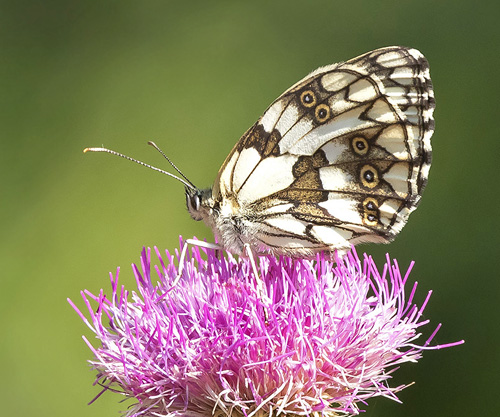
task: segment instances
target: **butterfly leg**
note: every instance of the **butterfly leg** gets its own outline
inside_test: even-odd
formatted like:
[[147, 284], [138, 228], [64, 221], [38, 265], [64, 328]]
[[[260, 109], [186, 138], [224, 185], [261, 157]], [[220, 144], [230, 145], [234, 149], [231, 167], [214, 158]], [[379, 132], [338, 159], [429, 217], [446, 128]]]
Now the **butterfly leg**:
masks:
[[184, 241], [184, 242], [179, 259], [179, 266], [177, 275], [172, 285], [173, 288], [177, 284], [181, 277], [184, 268], [184, 264], [188, 249], [189, 245], [211, 249], [219, 251], [223, 248], [215, 243], [210, 243], [193, 239], [188, 239]]
[[[268, 304], [268, 298], [266, 293], [265, 295], [264, 282], [260, 276], [256, 265], [254, 252], [252, 250], [248, 243], [243, 246], [248, 256], [252, 270], [256, 279], [257, 291], [259, 298], [264, 304]], [[268, 321], [268, 313], [266, 308], [264, 307], [263, 312], [264, 310], [264, 316], [266, 324]]]

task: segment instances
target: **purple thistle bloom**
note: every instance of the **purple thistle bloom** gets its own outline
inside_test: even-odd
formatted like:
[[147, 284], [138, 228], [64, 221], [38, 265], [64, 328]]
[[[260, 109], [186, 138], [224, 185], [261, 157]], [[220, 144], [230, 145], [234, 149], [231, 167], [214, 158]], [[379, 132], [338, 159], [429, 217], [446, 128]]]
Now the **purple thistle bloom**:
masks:
[[127, 411], [126, 416], [274, 416], [279, 414], [329, 416], [359, 414], [359, 404], [376, 395], [397, 400], [396, 393], [406, 386], [389, 387], [388, 382], [392, 373], [401, 363], [418, 361], [424, 349], [436, 349], [460, 344], [464, 341], [428, 347], [439, 326], [421, 346], [414, 342], [420, 336], [418, 328], [429, 321], [421, 318], [431, 292], [420, 307], [413, 304], [416, 282], [408, 297], [403, 290], [413, 263], [402, 278], [397, 262], [388, 259], [380, 275], [372, 258], [366, 255], [361, 262], [354, 250], [334, 263], [321, 255], [314, 261], [259, 256], [260, 273], [267, 291], [268, 301], [261, 301], [249, 260], [219, 257], [211, 250], [204, 250], [207, 260], [202, 258], [199, 248], [194, 247], [191, 260], [187, 263], [180, 281], [172, 288], [177, 272], [173, 256], [167, 252], [164, 259], [156, 249], [159, 261], [154, 278], [150, 276], [150, 249], [141, 251], [141, 269], [133, 265], [139, 293], [130, 292], [118, 284], [118, 269], [114, 277], [111, 273], [112, 295], [108, 298], [102, 290], [97, 296], [83, 290], [82, 296], [88, 308], [90, 321], [71, 303], [102, 344], [96, 349], [84, 338], [94, 355], [91, 365], [98, 370], [96, 382], [137, 401]]

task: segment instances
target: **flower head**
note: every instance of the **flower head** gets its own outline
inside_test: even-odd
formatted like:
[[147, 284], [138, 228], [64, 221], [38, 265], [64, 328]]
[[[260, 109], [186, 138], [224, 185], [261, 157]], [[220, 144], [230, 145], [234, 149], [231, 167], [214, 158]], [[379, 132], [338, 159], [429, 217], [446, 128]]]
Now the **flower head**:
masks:
[[[109, 297], [102, 291], [97, 295], [81, 292], [90, 316], [90, 321], [71, 303], [100, 341], [100, 346], [95, 348], [85, 339], [95, 357], [90, 362], [98, 372], [97, 383], [137, 400], [127, 411], [126, 416], [274, 416], [280, 414], [330, 416], [359, 414], [359, 405], [375, 395], [397, 399], [396, 392], [406, 386], [389, 387], [391, 372], [401, 363], [418, 360], [439, 328], [421, 345], [415, 344], [419, 327], [428, 322], [420, 318], [431, 293], [420, 307], [413, 303], [416, 283], [407, 297], [404, 293], [409, 271], [402, 276], [396, 261], [387, 260], [380, 275], [373, 260], [365, 255], [361, 262], [354, 250], [334, 263], [321, 254], [313, 261], [260, 256], [258, 262], [267, 297], [263, 302], [248, 260], [220, 257], [213, 251], [204, 249], [205, 257], [196, 246], [179, 282], [173, 286], [177, 272], [173, 257], [167, 252], [165, 257], [155, 248], [159, 263], [155, 277], [150, 275], [151, 256], [149, 248], [141, 253], [141, 268], [133, 266], [139, 292], [131, 292], [118, 285], [118, 271], [111, 277], [112, 291]], [[439, 348], [462, 342], [432, 347]]]

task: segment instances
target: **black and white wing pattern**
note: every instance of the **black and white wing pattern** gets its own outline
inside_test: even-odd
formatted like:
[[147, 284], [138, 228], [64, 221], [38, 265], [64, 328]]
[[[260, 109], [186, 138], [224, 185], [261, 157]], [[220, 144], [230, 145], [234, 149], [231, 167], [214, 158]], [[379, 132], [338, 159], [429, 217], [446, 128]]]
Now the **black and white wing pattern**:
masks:
[[246, 243], [260, 252], [298, 256], [309, 256], [319, 251], [331, 251], [364, 242], [388, 243], [399, 233], [418, 204], [427, 181], [431, 160], [431, 138], [434, 128], [433, 112], [435, 104], [428, 62], [418, 50], [404, 47], [387, 47], [370, 52], [345, 62], [317, 69], [282, 94], [236, 144], [221, 168], [211, 193], [213, 212], [206, 221], [212, 228], [223, 247], [239, 254]]

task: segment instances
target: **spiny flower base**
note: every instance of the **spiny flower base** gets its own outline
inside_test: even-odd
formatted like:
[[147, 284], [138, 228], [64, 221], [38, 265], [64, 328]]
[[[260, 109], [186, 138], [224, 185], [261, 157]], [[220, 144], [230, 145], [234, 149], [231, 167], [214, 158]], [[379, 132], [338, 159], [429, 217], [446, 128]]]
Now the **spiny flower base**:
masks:
[[[109, 298], [102, 291], [97, 295], [81, 292], [90, 316], [90, 321], [71, 303], [100, 341], [101, 347], [95, 348], [85, 339], [95, 357], [90, 363], [98, 370], [97, 383], [137, 400], [127, 411], [126, 416], [254, 416], [299, 415], [324, 416], [355, 415], [359, 413], [358, 403], [375, 396], [383, 396], [398, 400], [395, 393], [406, 386], [389, 387], [390, 374], [400, 363], [417, 361], [438, 329], [420, 346], [415, 344], [418, 328], [428, 321], [419, 321], [430, 294], [420, 308], [412, 303], [416, 283], [407, 298], [403, 290], [410, 270], [402, 277], [397, 264], [388, 258], [381, 275], [371, 258], [365, 255], [362, 263], [353, 249], [346, 257], [332, 262], [321, 255], [314, 261], [261, 257], [257, 260], [268, 300], [262, 300], [248, 260], [235, 260], [232, 256], [218, 257], [214, 251], [206, 250], [203, 258], [196, 246], [179, 282], [172, 288], [177, 272], [173, 257], [167, 252], [163, 258], [155, 247], [159, 261], [154, 278], [150, 276], [150, 249], [142, 251], [140, 269], [133, 265], [139, 293], [129, 291], [118, 285], [118, 269], [115, 276], [111, 275], [112, 292]], [[462, 342], [432, 347], [436, 349]]]

